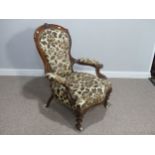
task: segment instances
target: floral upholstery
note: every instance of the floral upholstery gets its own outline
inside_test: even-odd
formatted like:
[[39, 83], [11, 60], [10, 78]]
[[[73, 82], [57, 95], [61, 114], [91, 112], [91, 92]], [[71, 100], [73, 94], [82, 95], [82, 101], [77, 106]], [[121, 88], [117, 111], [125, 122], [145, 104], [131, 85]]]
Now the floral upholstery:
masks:
[[104, 66], [96, 60], [91, 59], [87, 58], [81, 58], [77, 60], [78, 63], [87, 64], [88, 65], [97, 66], [101, 68], [102, 67]]
[[[56, 97], [69, 107], [73, 109], [73, 110], [77, 108], [78, 105], [81, 109], [81, 111], [82, 111], [96, 104], [98, 104], [104, 101], [105, 98], [107, 93], [111, 88], [111, 83], [106, 79], [101, 79], [92, 74], [76, 72], [74, 72], [64, 78], [67, 80], [63, 81], [70, 89], [71, 95], [72, 93], [73, 98], [77, 98], [76, 102], [73, 106], [70, 102], [67, 95], [66, 91], [67, 91], [65, 87], [59, 82], [56, 82], [59, 80], [54, 80], [51, 85], [51, 89], [53, 90]], [[49, 76], [48, 75], [49, 79], [54, 79], [54, 77], [53, 76]]]
[[50, 29], [45, 29], [40, 35], [40, 45], [41, 47], [44, 51], [48, 61], [51, 67], [51, 72], [52, 72], [59, 75], [64, 76], [67, 74], [69, 74], [72, 72], [71, 68], [71, 64], [69, 56], [70, 45], [68, 33], [64, 32], [57, 28], [58, 29], [52, 29], [48, 28]]
[[[81, 111], [85, 110], [90, 107], [100, 103], [103, 102], [106, 98], [107, 93], [110, 91], [111, 87], [111, 83], [106, 79], [100, 78], [94, 75], [86, 73], [74, 72], [72, 69], [72, 65], [71, 61], [70, 54], [69, 55], [71, 45], [70, 44], [70, 38], [69, 33], [65, 32], [67, 31], [62, 31], [61, 28], [57, 27], [58, 28], [53, 27], [55, 28], [47, 28], [40, 32], [39, 39], [39, 45], [45, 55], [49, 65], [50, 65], [50, 72], [45, 75], [50, 79], [51, 83], [51, 89], [54, 94], [58, 99], [62, 101], [62, 103], [66, 105], [74, 110], [78, 107], [80, 107]], [[96, 66], [100, 68], [102, 67], [102, 64], [95, 60], [86, 59], [82, 58], [77, 60], [77, 63], [85, 64], [93, 66]], [[67, 91], [65, 86], [67, 86], [68, 87], [73, 98], [76, 98], [76, 103], [73, 105], [69, 99], [67, 95]]]

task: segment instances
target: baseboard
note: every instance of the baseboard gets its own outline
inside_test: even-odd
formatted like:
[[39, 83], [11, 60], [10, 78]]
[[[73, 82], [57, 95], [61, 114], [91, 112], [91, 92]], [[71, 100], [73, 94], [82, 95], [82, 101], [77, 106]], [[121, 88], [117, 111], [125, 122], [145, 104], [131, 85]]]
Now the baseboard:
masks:
[[117, 78], [133, 78], [144, 79], [152, 77], [150, 76], [152, 75], [148, 72], [137, 72], [133, 71], [135, 72], [128, 71], [130, 72], [124, 71], [117, 71], [119, 72], [113, 71], [104, 71], [106, 72], [102, 72], [106, 75], [108, 76], [106, 77]]
[[0, 69], [0, 76], [43, 76], [44, 74], [44, 70], [40, 69]]
[[[0, 76], [43, 76], [44, 74], [44, 70], [40, 69], [0, 69]], [[107, 76], [107, 77], [112, 78], [145, 78], [143, 79], [147, 78], [150, 78], [151, 76], [149, 72], [137, 72], [133, 71], [135, 72], [121, 71], [103, 71], [101, 72]], [[89, 70], [82, 70], [83, 71], [81, 72], [86, 72], [94, 74], [95, 73], [92, 69], [91, 71]], [[81, 70], [77, 70], [80, 72]]]

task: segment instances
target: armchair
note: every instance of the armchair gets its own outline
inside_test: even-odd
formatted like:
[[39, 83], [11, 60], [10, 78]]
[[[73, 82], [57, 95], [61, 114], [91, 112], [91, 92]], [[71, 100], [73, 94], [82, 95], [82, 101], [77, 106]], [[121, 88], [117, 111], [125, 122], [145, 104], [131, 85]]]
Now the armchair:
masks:
[[[52, 93], [45, 107], [49, 107], [51, 101], [54, 97], [61, 101], [61, 103], [72, 109], [76, 117], [76, 123], [75, 125], [78, 130], [82, 131], [82, 123], [83, 117], [86, 111], [91, 108], [97, 105], [102, 104], [106, 107], [108, 98], [112, 89], [111, 83], [106, 77], [106, 76], [100, 73], [100, 69], [104, 66], [96, 60], [87, 59], [87, 58], [76, 59], [72, 57], [70, 52], [71, 50], [71, 38], [68, 30], [63, 27], [58, 25], [49, 24], [45, 24], [36, 29], [34, 34], [34, 38], [36, 46], [44, 64], [45, 72], [46, 77], [49, 79], [50, 83], [51, 91]], [[94, 67], [96, 72], [96, 75], [91, 74], [87, 73], [77, 72], [72, 69], [75, 63], [82, 65], [88, 65]]]

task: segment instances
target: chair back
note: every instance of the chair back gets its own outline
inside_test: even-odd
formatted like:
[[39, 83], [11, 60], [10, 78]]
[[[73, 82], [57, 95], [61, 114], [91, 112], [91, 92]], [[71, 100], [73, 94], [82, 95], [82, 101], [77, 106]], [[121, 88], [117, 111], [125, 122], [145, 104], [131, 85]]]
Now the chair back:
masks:
[[71, 38], [69, 33], [68, 30], [58, 25], [49, 24], [45, 24], [36, 29], [34, 36], [36, 46], [43, 61], [45, 68], [45, 72], [51, 72], [55, 74], [59, 75], [63, 77], [72, 72], [72, 65], [70, 52], [71, 46]]

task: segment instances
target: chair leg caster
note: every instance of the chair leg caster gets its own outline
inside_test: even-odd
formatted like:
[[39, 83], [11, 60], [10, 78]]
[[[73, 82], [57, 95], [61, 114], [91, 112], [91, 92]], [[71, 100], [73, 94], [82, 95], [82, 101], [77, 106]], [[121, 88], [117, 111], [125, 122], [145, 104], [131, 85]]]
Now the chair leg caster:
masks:
[[45, 104], [45, 108], [48, 108], [50, 106], [47, 104]]
[[106, 102], [103, 104], [106, 109], [108, 108], [110, 104], [107, 102]]
[[82, 126], [76, 125], [76, 129], [80, 131], [83, 131], [84, 130]]

